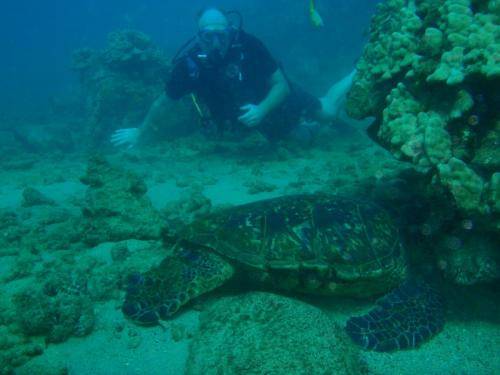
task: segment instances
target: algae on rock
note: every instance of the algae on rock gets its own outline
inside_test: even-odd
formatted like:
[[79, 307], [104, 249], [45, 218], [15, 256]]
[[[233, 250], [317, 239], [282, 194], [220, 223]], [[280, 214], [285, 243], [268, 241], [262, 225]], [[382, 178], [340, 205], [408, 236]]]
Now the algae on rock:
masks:
[[438, 164], [439, 177], [442, 184], [448, 187], [455, 200], [463, 210], [471, 211], [488, 212], [488, 207], [485, 201], [484, 188], [485, 188], [483, 180], [470, 168], [462, 161], [460, 159], [452, 158], [447, 164]]
[[186, 374], [194, 374], [299, 374], [363, 374], [364, 369], [360, 361], [358, 349], [353, 346], [341, 328], [320, 310], [297, 300], [269, 293], [254, 292], [243, 295], [223, 298], [216, 301], [207, 310], [202, 312], [200, 330], [191, 343]]
[[[494, 165], [497, 156], [494, 150], [499, 148], [497, 143], [500, 99], [495, 93], [500, 81], [500, 34], [499, 15], [492, 11], [491, 1], [476, 1], [473, 6], [469, 0], [439, 2], [426, 0], [412, 2], [411, 6], [400, 0], [388, 0], [380, 5], [372, 23], [370, 40], [358, 65], [358, 72], [348, 97], [347, 110], [355, 118], [370, 116], [378, 118], [372, 131], [378, 141], [391, 151], [396, 157], [411, 161], [418, 167], [433, 167], [437, 175], [439, 164], [445, 164], [452, 156], [467, 164], [468, 168], [474, 170], [477, 163]], [[472, 207], [457, 200], [458, 207], [467, 210]], [[480, 205], [477, 211], [486, 212]], [[464, 180], [456, 183], [468, 183]], [[470, 164], [472, 158], [476, 163]]]
[[8, 212], [0, 213], [0, 228], [4, 234], [0, 239], [0, 255], [21, 255], [25, 249], [32, 254], [38, 254], [43, 251], [67, 250], [72, 249], [81, 241], [81, 218], [77, 215], [69, 210], [49, 205], [18, 209], [17, 212]]
[[93, 329], [95, 322], [95, 316], [92, 303], [88, 297], [89, 296], [65, 293], [61, 293], [55, 296], [50, 296], [46, 292], [39, 289], [33, 291], [31, 287], [17, 294], [13, 297], [13, 301], [16, 312], [16, 320], [25, 336], [44, 336], [47, 342], [57, 343], [65, 341], [71, 336], [84, 336], [90, 333]]
[[457, 284], [464, 285], [470, 285], [481, 283], [491, 282], [500, 278], [500, 253], [497, 251], [500, 245], [500, 241], [484, 233], [463, 233], [467, 231], [462, 230], [447, 236], [443, 236], [437, 245], [439, 248], [439, 265], [445, 276]]
[[153, 207], [150, 201], [145, 194], [147, 190], [145, 183], [135, 174], [111, 166], [104, 158], [96, 156], [90, 158], [86, 174], [81, 179], [84, 184], [88, 185], [83, 213], [84, 219], [84, 242], [91, 245], [96, 245], [103, 242], [114, 241], [120, 241], [129, 239], [150, 240], [159, 238], [162, 226], [162, 221], [159, 214]]
[[20, 337], [12, 333], [8, 326], [0, 325], [0, 375], [9, 375], [14, 374], [14, 369], [24, 364], [34, 357], [42, 354], [44, 349], [42, 344], [33, 341], [29, 339]]
[[[347, 99], [347, 112], [356, 119], [372, 116], [376, 119], [369, 130], [369, 135], [399, 159], [410, 162], [422, 175], [422, 180], [428, 181], [428, 191], [444, 189], [440, 199], [449, 202], [448, 207], [453, 207], [458, 217], [472, 217], [481, 231], [498, 236], [500, 217], [498, 213], [498, 179], [494, 176], [499, 173], [500, 101], [498, 90], [500, 83], [500, 17], [498, 2], [493, 0], [417, 0], [408, 2], [401, 0], [387, 0], [378, 5], [378, 10], [372, 21], [370, 39], [357, 66], [357, 73]], [[466, 268], [471, 263], [463, 263]]]
[[168, 62], [162, 52], [147, 35], [138, 31], [125, 29], [109, 33], [107, 47], [101, 51], [95, 51], [88, 48], [84, 48], [74, 51], [72, 64], [73, 68], [79, 75], [83, 90], [86, 109], [91, 121], [90, 132], [91, 140], [95, 145], [106, 139], [109, 132], [128, 123], [140, 123], [145, 116], [154, 100], [159, 96], [163, 89], [163, 79], [168, 69]]

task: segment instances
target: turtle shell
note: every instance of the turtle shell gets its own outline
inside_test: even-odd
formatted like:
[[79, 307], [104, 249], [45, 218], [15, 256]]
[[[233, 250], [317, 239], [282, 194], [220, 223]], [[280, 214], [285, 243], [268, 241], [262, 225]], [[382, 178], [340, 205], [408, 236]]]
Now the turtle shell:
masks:
[[394, 273], [394, 269], [399, 269], [396, 284], [404, 278], [405, 259], [396, 224], [387, 212], [371, 202], [324, 194], [285, 196], [228, 208], [202, 218], [189, 225], [181, 235], [184, 239], [195, 242], [225, 257], [255, 269], [272, 272], [274, 270], [304, 270], [333, 272], [338, 282], [347, 282], [351, 280], [370, 279], [381, 276], [385, 273]]

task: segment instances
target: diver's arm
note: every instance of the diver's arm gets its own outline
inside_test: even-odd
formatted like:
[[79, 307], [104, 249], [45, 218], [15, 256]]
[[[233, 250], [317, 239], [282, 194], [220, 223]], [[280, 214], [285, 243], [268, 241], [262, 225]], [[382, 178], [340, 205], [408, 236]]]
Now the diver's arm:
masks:
[[280, 69], [278, 69], [270, 76], [270, 90], [264, 100], [257, 105], [252, 104], [243, 105], [240, 109], [246, 112], [237, 119], [247, 126], [250, 127], [258, 126], [267, 115], [274, 109], [282, 103], [290, 92], [290, 88], [284, 75]]
[[139, 137], [142, 137], [151, 129], [162, 119], [164, 119], [164, 112], [171, 100], [164, 92], [154, 101], [149, 110], [139, 129]]
[[259, 105], [265, 116], [270, 112], [281, 104], [290, 93], [290, 88], [288, 83], [281, 69], [277, 69], [270, 78], [270, 85], [271, 87], [267, 95], [264, 99]]
[[156, 126], [160, 119], [164, 118], [168, 105], [171, 101], [164, 92], [153, 102], [143, 122], [139, 127], [131, 128], [125, 128], [116, 130], [111, 137], [112, 144], [116, 146], [128, 146], [128, 148], [132, 148], [147, 134], [149, 130]]

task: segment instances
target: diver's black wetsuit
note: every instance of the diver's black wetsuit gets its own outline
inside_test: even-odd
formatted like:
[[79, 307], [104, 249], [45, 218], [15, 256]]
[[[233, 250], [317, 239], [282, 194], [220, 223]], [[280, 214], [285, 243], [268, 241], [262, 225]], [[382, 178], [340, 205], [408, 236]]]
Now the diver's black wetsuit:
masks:
[[[212, 118], [220, 130], [243, 131], [247, 128], [236, 119], [242, 114], [240, 107], [246, 104], [258, 104], [266, 97], [270, 89], [270, 78], [275, 73], [279, 66], [262, 42], [250, 34], [240, 31], [237, 38], [231, 45], [225, 58], [219, 63], [215, 65], [205, 58], [199, 46], [195, 46], [185, 53], [181, 58], [177, 60], [166, 83], [166, 94], [173, 99], [178, 99], [187, 94], [194, 93], [208, 108]], [[291, 84], [292, 92], [280, 106], [267, 115], [258, 128], [264, 135], [273, 140], [281, 138], [297, 125], [302, 116], [309, 117], [321, 107], [318, 99]]]

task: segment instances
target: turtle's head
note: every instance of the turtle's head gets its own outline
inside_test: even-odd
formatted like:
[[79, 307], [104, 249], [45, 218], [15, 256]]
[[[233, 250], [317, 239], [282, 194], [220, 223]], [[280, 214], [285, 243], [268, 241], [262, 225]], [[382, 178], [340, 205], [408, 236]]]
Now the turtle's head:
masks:
[[169, 256], [162, 261], [158, 267], [152, 269], [144, 274], [134, 274], [129, 276], [125, 300], [122, 307], [122, 311], [126, 317], [141, 325], [156, 325], [161, 320], [170, 319], [180, 308], [191, 300], [220, 286], [233, 275], [233, 267], [217, 255], [206, 251], [200, 251], [198, 246], [184, 242], [176, 250], [174, 254]]
[[147, 326], [151, 326], [159, 324], [160, 319], [166, 320], [173, 316], [179, 309], [183, 303], [187, 303], [187, 296], [183, 296], [172, 289], [172, 293], [165, 288], [167, 280], [172, 278], [167, 276], [165, 279], [160, 278], [155, 269], [144, 274], [136, 273], [129, 276], [127, 281], [126, 296], [125, 300], [122, 306], [122, 310], [125, 316], [140, 325]]

